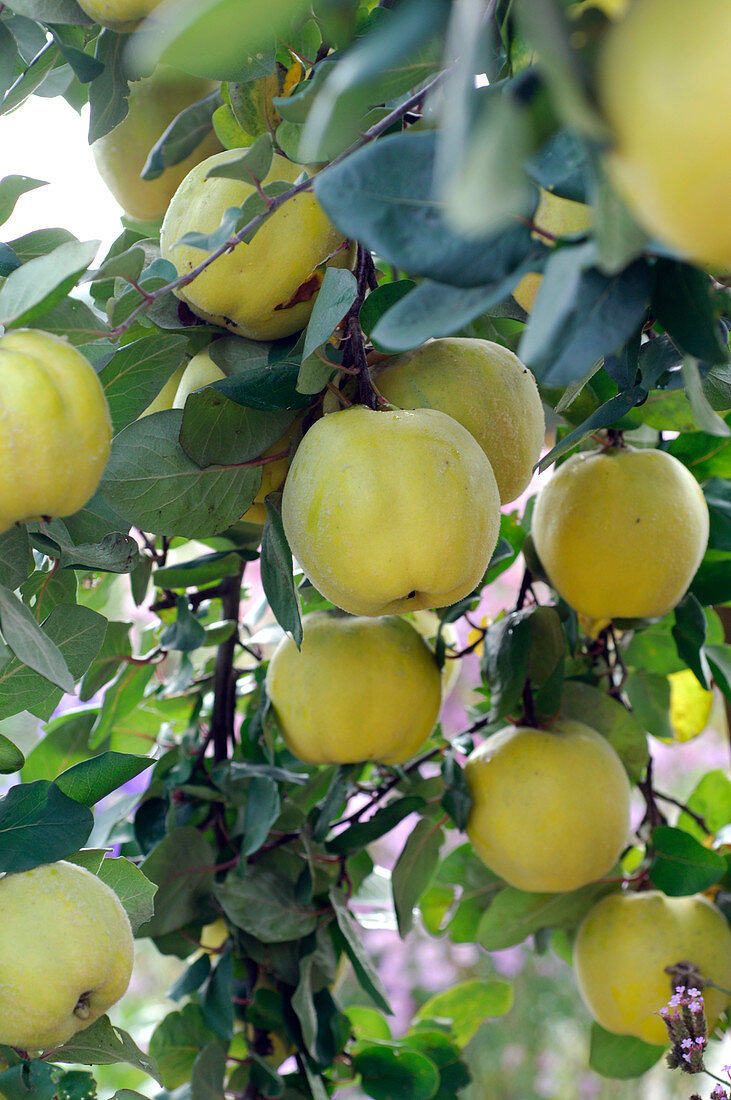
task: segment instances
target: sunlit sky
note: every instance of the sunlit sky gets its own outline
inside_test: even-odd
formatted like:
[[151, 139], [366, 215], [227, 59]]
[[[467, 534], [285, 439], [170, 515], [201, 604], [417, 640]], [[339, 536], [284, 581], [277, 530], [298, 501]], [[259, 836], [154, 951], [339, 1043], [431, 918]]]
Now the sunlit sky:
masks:
[[49, 99], [32, 96], [13, 113], [0, 117], [0, 178], [9, 175], [21, 175], [48, 181], [49, 186], [40, 188], [21, 196], [10, 219], [0, 227], [0, 240], [9, 241], [36, 229], [59, 226], [68, 229], [81, 240], [102, 240], [105, 251], [121, 230], [120, 219], [121, 209], [98, 176], [87, 140], [88, 107], [79, 115], [60, 97]]

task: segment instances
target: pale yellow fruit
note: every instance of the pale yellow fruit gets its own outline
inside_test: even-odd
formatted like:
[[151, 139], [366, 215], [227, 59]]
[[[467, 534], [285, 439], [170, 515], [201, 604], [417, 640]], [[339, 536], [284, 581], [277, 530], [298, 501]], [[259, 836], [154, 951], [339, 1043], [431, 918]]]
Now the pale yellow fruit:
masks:
[[14, 329], [0, 338], [0, 534], [16, 523], [47, 517], [65, 517], [81, 509], [94, 494], [109, 456], [112, 431], [108, 406], [101, 384], [90, 363], [68, 340], [36, 329]]
[[111, 131], [95, 141], [91, 146], [98, 172], [117, 201], [130, 217], [145, 222], [154, 222], [162, 218], [178, 186], [192, 167], [222, 148], [212, 130], [185, 159], [167, 168], [154, 180], [144, 180], [140, 175], [151, 149], [177, 115], [186, 108], [212, 91], [217, 85], [162, 66], [150, 76], [130, 85], [129, 110], [125, 119]]
[[618, 859], [630, 836], [630, 785], [624, 767], [608, 740], [581, 722], [560, 717], [548, 731], [522, 726], [505, 728], [487, 739], [467, 760], [464, 774], [473, 799], [466, 830], [475, 851], [487, 866], [511, 885], [529, 892], [561, 892], [574, 890], [607, 874]]
[[300, 420], [296, 419], [283, 435], [273, 444], [263, 452], [263, 457], [269, 458], [276, 455], [284, 456], [261, 465], [262, 478], [260, 487], [251, 505], [241, 518], [245, 522], [263, 525], [266, 520], [266, 511], [265, 498], [271, 492], [281, 489], [283, 485], [289, 469], [290, 461], [290, 450], [295, 432]]
[[213, 362], [206, 348], [193, 357], [186, 366], [180, 379], [172, 404], [173, 409], [182, 409], [189, 395], [194, 392], [212, 383], [226, 377], [225, 373]]
[[454, 337], [432, 340], [416, 349], [388, 359], [373, 372], [375, 386], [390, 403], [400, 408], [434, 408], [446, 413], [463, 425], [479, 443], [490, 461], [503, 505], [517, 498], [530, 483], [533, 467], [539, 459], [544, 440], [545, 424], [542, 403], [534, 377], [513, 352], [499, 344], [487, 340]]
[[667, 678], [670, 686], [670, 723], [677, 741], [687, 741], [701, 734], [707, 726], [710, 718], [713, 702], [713, 692], [704, 689], [691, 669], [685, 669], [669, 674]]
[[200, 945], [203, 950], [210, 954], [216, 954], [219, 950], [226, 942], [230, 936], [229, 928], [224, 918], [220, 917], [215, 921], [203, 927], [200, 937]]
[[157, 7], [161, 0], [79, 0], [79, 7], [96, 22], [105, 27], [124, 33], [131, 32], [136, 26], [139, 21], [148, 15]]
[[[540, 229], [556, 238], [573, 234], [583, 233], [591, 228], [593, 221], [593, 210], [589, 205], [558, 196], [540, 187], [539, 202], [533, 217], [533, 223]], [[527, 313], [531, 312], [543, 277], [541, 273], [531, 272], [522, 278], [513, 291], [513, 297]], [[549, 246], [553, 244], [550, 238], [534, 231], [533, 236]]]
[[640, 223], [651, 233], [692, 260], [725, 270], [731, 269], [731, 127], [719, 122], [731, 117], [731, 81], [728, 76], [731, 33], [731, 5], [725, 0], [636, 0], [623, 20], [611, 27], [598, 62], [598, 97], [612, 134], [613, 148], [608, 163], [610, 174]]
[[[242, 243], [213, 262], [189, 284], [175, 292], [201, 318], [252, 339], [269, 340], [286, 336], [306, 326], [327, 266], [352, 267], [355, 250], [347, 245], [345, 237], [331, 224], [312, 193], [301, 193], [282, 205], [260, 228], [248, 244]], [[215, 166], [236, 159], [241, 152], [227, 149], [193, 168], [176, 192], [165, 216], [161, 237], [162, 256], [171, 261], [182, 276], [206, 259], [204, 250], [176, 243], [188, 232], [211, 233], [217, 229], [227, 208], [241, 206], [254, 191], [253, 185], [237, 180], [205, 176]], [[276, 155], [265, 182], [280, 180], [294, 183], [304, 168]]]
[[183, 362], [171, 375], [156, 397], [140, 415], [140, 419], [155, 412], [170, 410], [173, 406], [173, 402], [181, 380], [188, 362]]
[[294, 755], [307, 763], [351, 763], [373, 760], [389, 764], [406, 762], [421, 748], [435, 725], [441, 704], [441, 678], [432, 652], [418, 632], [406, 620], [393, 616], [378, 618], [346, 616], [325, 611], [308, 613], [303, 620], [304, 634], [301, 651], [289, 635], [279, 643], [267, 670], [266, 688], [286, 744]]
[[666, 452], [623, 447], [575, 454], [559, 467], [538, 496], [532, 518], [531, 532], [535, 548], [552, 585], [571, 606], [590, 619], [657, 618], [669, 612], [684, 595], [704, 555], [709, 529], [708, 509], [701, 488], [683, 464]]
[[[668, 1042], [667, 1030], [659, 1012], [671, 999], [674, 983], [664, 969], [682, 962], [690, 962], [704, 977], [727, 989], [731, 988], [731, 929], [722, 914], [704, 896], [668, 897], [657, 890], [637, 893], [613, 893], [602, 899], [586, 916], [579, 929], [574, 947], [574, 967], [580, 992], [591, 1014], [603, 1028], [618, 1034], [632, 1035], [649, 1043], [664, 1044]], [[702, 990], [710, 1031], [730, 998], [724, 993], [711, 988]]]
[[473, 591], [481, 580], [497, 540], [500, 520], [498, 489], [489, 461], [471, 434], [449, 415], [430, 409], [382, 413], [357, 405], [322, 418], [307, 432], [293, 459], [283, 490], [282, 520], [294, 556], [317, 589], [336, 605], [356, 615], [382, 615], [450, 605]]
[[104, 882], [80, 866], [63, 861], [0, 877], [0, 1043], [24, 1050], [43, 1050], [59, 1045], [94, 1022], [124, 994], [130, 980], [134, 951], [130, 921], [117, 895]]

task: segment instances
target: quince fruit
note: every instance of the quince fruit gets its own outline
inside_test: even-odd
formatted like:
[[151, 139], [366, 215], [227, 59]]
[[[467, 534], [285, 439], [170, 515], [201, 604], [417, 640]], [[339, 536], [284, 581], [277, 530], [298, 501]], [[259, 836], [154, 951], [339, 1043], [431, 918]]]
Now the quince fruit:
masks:
[[140, 175], [151, 149], [179, 113], [215, 89], [215, 82], [202, 80], [161, 65], [152, 75], [130, 84], [128, 116], [111, 131], [95, 141], [91, 146], [98, 171], [115, 198], [129, 216], [143, 222], [155, 222], [162, 218], [177, 188], [194, 165], [220, 150], [221, 146], [213, 130], [207, 134], [191, 153], [181, 161], [164, 169], [155, 180], [144, 180]]
[[182, 362], [171, 375], [156, 397], [144, 411], [140, 414], [140, 418], [151, 414], [155, 412], [169, 410], [173, 407], [173, 403], [179, 384], [187, 366], [187, 362]]
[[531, 892], [569, 892], [604, 876], [614, 866], [628, 840], [630, 829], [630, 784], [624, 768], [614, 749], [601, 734], [580, 722], [561, 717], [547, 730], [526, 726], [508, 727], [491, 736], [468, 757], [464, 774], [473, 799], [466, 830], [476, 852], [486, 865], [512, 886]]
[[727, 272], [731, 267], [731, 128], [718, 122], [731, 114], [731, 81], [727, 79], [731, 33], [731, 6], [724, 0], [636, 0], [624, 19], [610, 27], [598, 63], [598, 96], [614, 141], [608, 160], [610, 176], [644, 229], [692, 260]]
[[681, 742], [688, 741], [704, 732], [709, 722], [714, 699], [713, 692], [704, 688], [700, 683], [691, 669], [686, 668], [669, 674], [668, 679], [670, 690], [670, 702], [669, 717], [675, 740]]
[[104, 1014], [126, 991], [132, 971], [134, 947], [129, 919], [117, 895], [99, 878], [77, 865], [63, 861], [0, 877], [0, 1043], [23, 1050], [43, 1050], [60, 1045]]
[[[533, 217], [533, 223], [537, 228], [556, 238], [586, 232], [591, 228], [593, 221], [593, 211], [590, 205], [561, 197], [541, 188], [539, 202]], [[514, 299], [529, 315], [532, 311], [538, 290], [543, 278], [543, 274], [536, 272], [529, 272], [520, 281], [512, 292]], [[532, 235], [547, 245], [552, 243], [550, 239], [535, 231]]]
[[511, 502], [524, 491], [531, 479], [533, 467], [539, 459], [544, 440], [545, 424], [542, 403], [533, 375], [509, 349], [488, 340], [453, 337], [433, 340], [411, 351], [388, 359], [373, 371], [374, 384], [388, 402], [400, 408], [435, 408], [450, 415], [470, 432], [486, 453], [496, 479], [502, 505]]
[[407, 621], [394, 615], [380, 618], [344, 616], [338, 612], [317, 611], [303, 616], [304, 635], [300, 651], [291, 637], [286, 635], [274, 652], [267, 671], [266, 686], [283, 737], [291, 752], [306, 763], [354, 763], [370, 760], [393, 765], [410, 759], [427, 740], [437, 720], [441, 703], [441, 677], [432, 652], [417, 630]]
[[[597, 903], [586, 916], [579, 928], [574, 947], [574, 968], [580, 992], [593, 1018], [609, 1032], [637, 1037], [649, 1043], [666, 1044], [669, 1036], [660, 1011], [669, 1001], [677, 983], [665, 969], [681, 962], [690, 963], [706, 979], [727, 990], [731, 985], [731, 929], [722, 913], [704, 896], [668, 897], [657, 890], [633, 893], [612, 893]], [[705, 988], [702, 993], [710, 1032], [729, 1000], [728, 995], [717, 988]]]
[[36, 329], [14, 329], [0, 337], [0, 494], [0, 534], [16, 523], [47, 517], [67, 517], [83, 507], [95, 492], [110, 452], [112, 430], [108, 406], [100, 381], [90, 363], [68, 340]]
[[284, 530], [295, 558], [317, 589], [336, 605], [356, 615], [395, 614], [451, 604], [472, 592], [481, 580], [496, 544], [500, 521], [498, 488], [488, 458], [469, 432], [452, 417], [433, 409], [381, 412], [357, 405], [321, 418], [305, 435], [293, 459], [284, 486], [282, 504]]
[[535, 548], [552, 586], [571, 606], [591, 620], [662, 617], [678, 603], [686, 591], [703, 557], [709, 533], [708, 509], [701, 488], [683, 464], [667, 452], [623, 446], [575, 454], [557, 469], [537, 497], [530, 528]]
[[[215, 261], [187, 285], [175, 291], [198, 317], [246, 337], [258, 340], [274, 340], [294, 333], [306, 325], [327, 266], [352, 267], [355, 250], [329, 221], [313, 194], [300, 193], [288, 201], [263, 223], [249, 243], [241, 243]], [[207, 177], [212, 168], [241, 156], [239, 150], [227, 150], [208, 158], [190, 171], [174, 195], [164, 219], [161, 236], [161, 255], [172, 262], [180, 275], [188, 273], [205, 258], [206, 253], [197, 247], [177, 243], [191, 230], [208, 235], [217, 229], [227, 208], [241, 206], [255, 190], [253, 184], [220, 177]], [[302, 167], [276, 154], [264, 184], [280, 179], [293, 184], [303, 171]]]
[[125, 33], [133, 31], [139, 22], [153, 11], [162, 0], [79, 0], [79, 5], [85, 13], [102, 26], [116, 31]]
[[206, 348], [191, 358], [183, 372], [174, 396], [171, 407], [175, 409], [183, 409], [188, 396], [192, 393], [226, 377], [225, 373], [213, 362]]

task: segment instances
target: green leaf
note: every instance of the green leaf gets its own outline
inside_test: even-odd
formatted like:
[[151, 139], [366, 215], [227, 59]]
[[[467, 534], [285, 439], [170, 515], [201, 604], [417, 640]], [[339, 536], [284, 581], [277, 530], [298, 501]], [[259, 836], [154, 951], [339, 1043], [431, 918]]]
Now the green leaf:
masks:
[[[260, 457], [264, 450], [280, 438], [293, 419], [293, 413], [283, 410], [269, 411], [248, 408], [239, 404], [220, 391], [217, 383], [188, 395], [186, 402], [180, 433], [180, 443], [186, 454], [199, 466], [244, 464]], [[255, 487], [251, 498], [260, 488], [262, 466], [253, 466], [249, 471], [251, 484]]]
[[725, 860], [721, 854], [707, 848], [682, 829], [659, 825], [652, 833], [652, 862], [648, 872], [653, 885], [669, 896], [684, 896], [702, 892], [722, 879], [727, 869]]
[[11, 273], [0, 290], [0, 323], [19, 325], [26, 324], [45, 313], [64, 298], [93, 260], [99, 245], [98, 241], [84, 242], [72, 241], [59, 246], [47, 255], [29, 261]]
[[328, 850], [339, 855], [348, 855], [358, 851], [375, 840], [389, 832], [412, 812], [418, 812], [424, 805], [424, 799], [415, 795], [410, 795], [392, 801], [379, 809], [366, 821], [351, 825], [326, 842]]
[[89, 748], [98, 749], [110, 736], [121, 719], [139, 706], [144, 698], [144, 692], [154, 672], [152, 664], [142, 665], [123, 662], [114, 682], [107, 688], [89, 740]]
[[11, 590], [18, 588], [26, 578], [32, 566], [31, 551], [27, 528], [23, 525], [15, 525], [9, 530], [0, 535], [0, 585]]
[[20, 175], [10, 175], [0, 180], [0, 224], [6, 222], [12, 213], [19, 197], [23, 194], [42, 186], [46, 186], [47, 182]]
[[607, 1031], [596, 1022], [592, 1023], [589, 1060], [590, 1067], [597, 1073], [605, 1077], [617, 1079], [627, 1079], [641, 1076], [657, 1063], [665, 1051], [666, 1047], [647, 1043], [640, 1039], [626, 1035], [618, 1035]]
[[33, 1096], [35, 1100], [52, 1100], [58, 1090], [57, 1074], [53, 1074], [53, 1067], [43, 1063], [37, 1058], [28, 1063], [20, 1062], [5, 1070], [0, 1076], [3, 1089], [2, 1096], [8, 1100], [26, 1100], [29, 1094]]
[[508, 886], [498, 894], [480, 920], [477, 937], [478, 942], [487, 950], [498, 950], [523, 942], [527, 936], [543, 928], [574, 927], [598, 900], [614, 888], [610, 883], [594, 883], [567, 893], [530, 893]]
[[41, 22], [80, 25], [88, 25], [91, 21], [90, 17], [84, 13], [75, 0], [14, 0], [13, 9], [15, 13]]
[[[334, 166], [330, 166], [315, 176], [313, 187], [319, 202], [342, 231], [391, 263], [409, 272], [460, 287], [480, 286], [492, 278], [504, 254], [510, 254], [510, 272], [533, 246], [528, 228], [522, 225], [507, 233], [471, 238], [456, 234], [443, 218], [443, 202], [432, 194], [436, 135], [432, 132], [389, 135], [365, 147]], [[384, 343], [379, 326], [374, 331], [375, 338]], [[497, 252], [491, 251], [494, 243], [498, 245]]]
[[200, 1007], [195, 1004], [188, 1004], [179, 1012], [168, 1013], [156, 1028], [151, 1037], [149, 1045], [150, 1054], [155, 1060], [159, 1068], [160, 1080], [166, 1089], [175, 1089], [189, 1082], [195, 1060], [201, 1050], [211, 1041], [216, 1041], [216, 1036], [205, 1024]]
[[203, 836], [193, 826], [179, 826], [154, 847], [140, 867], [146, 878], [157, 885], [154, 916], [139, 929], [139, 936], [160, 937], [196, 921], [204, 904], [208, 900], [213, 882], [215, 853]]
[[301, 361], [300, 338], [298, 333], [296, 340], [280, 341], [273, 344], [260, 341], [255, 341], [236, 336], [228, 336], [213, 342], [209, 349], [212, 360], [229, 376], [215, 387], [236, 402], [251, 408], [268, 410], [301, 408], [310, 402], [309, 396], [298, 393], [296, 389], [297, 379]]
[[712, 295], [712, 282], [708, 275], [696, 268], [684, 263], [660, 258], [655, 265], [656, 281], [651, 304], [652, 313], [684, 353], [713, 364], [728, 362], [728, 349], [721, 337], [721, 330], [716, 317]]
[[211, 959], [208, 954], [202, 953], [197, 956], [189, 967], [183, 972], [166, 992], [166, 997], [173, 1000], [178, 1001], [199, 990], [211, 972]]
[[674, 733], [670, 720], [670, 685], [665, 675], [648, 672], [641, 668], [635, 668], [630, 671], [625, 684], [625, 691], [635, 719], [651, 734], [661, 739], [669, 741], [674, 740]]
[[346, 315], [356, 299], [357, 291], [357, 283], [352, 271], [332, 267], [327, 269], [305, 332], [302, 360], [307, 360], [314, 351], [328, 340], [339, 323]]
[[250, 80], [260, 73], [264, 60], [259, 54], [264, 54], [277, 35], [290, 33], [307, 17], [309, 5], [303, 0], [247, 0], [246, 19], [241, 19], [240, 0], [198, 0], [193, 6], [178, 5], [169, 20], [142, 28], [135, 37], [132, 54], [137, 63], [145, 70], [162, 61], [198, 76], [219, 80]]
[[206, 554], [178, 564], [168, 565], [154, 570], [153, 577], [156, 587], [162, 589], [185, 589], [191, 587], [202, 587], [228, 577], [237, 575], [241, 564], [241, 555], [236, 552], [221, 551]]
[[442, 757], [442, 772], [445, 788], [441, 800], [441, 805], [450, 816], [458, 828], [464, 830], [472, 803], [472, 797], [464, 775], [464, 769], [456, 762], [453, 752], [448, 749]]
[[193, 652], [205, 643], [205, 629], [201, 623], [191, 612], [187, 596], [182, 595], [177, 598], [177, 608], [175, 621], [166, 625], [160, 636], [160, 645], [161, 649], [185, 652]]
[[405, 1040], [409, 1047], [428, 1057], [437, 1067], [440, 1079], [439, 1088], [432, 1100], [454, 1100], [458, 1092], [470, 1083], [471, 1077], [469, 1070], [461, 1059], [459, 1046], [439, 1030], [420, 1029], [409, 1032]]
[[223, 1100], [225, 1092], [224, 1085], [224, 1079], [226, 1068], [226, 1054], [218, 1041], [210, 1040], [197, 1055], [193, 1063], [190, 1080], [190, 1094], [191, 1100]]
[[254, 864], [243, 868], [244, 874], [229, 874], [223, 883], [215, 885], [214, 893], [231, 923], [264, 943], [282, 943], [308, 935], [317, 926], [318, 914], [314, 909], [300, 903], [296, 896], [294, 883], [282, 876]]
[[10, 591], [0, 585], [0, 627], [6, 643], [12, 650], [18, 660], [64, 691], [74, 692], [74, 680], [63, 656], [57, 646], [40, 627], [31, 613], [19, 599]]
[[414, 910], [422, 893], [428, 886], [433, 876], [439, 857], [440, 848], [444, 838], [443, 829], [428, 818], [421, 818], [409, 836], [397, 860], [392, 873], [392, 886], [399, 933], [403, 939], [413, 927]]
[[361, 1088], [374, 1100], [403, 1100], [407, 1095], [410, 1100], [430, 1100], [436, 1095], [439, 1084], [439, 1071], [431, 1060], [414, 1050], [384, 1045], [367, 1045], [353, 1056], [353, 1068], [361, 1076]]
[[206, 178], [224, 178], [238, 180], [254, 185], [262, 183], [270, 172], [274, 152], [271, 134], [267, 131], [259, 136], [251, 145], [243, 149], [240, 154], [219, 164], [213, 165], [207, 173]]
[[703, 389], [701, 376], [698, 363], [694, 358], [686, 357], [683, 362], [683, 377], [687, 394], [697, 425], [702, 431], [718, 437], [731, 437], [731, 429], [724, 419], [713, 409]]
[[0, 733], [0, 774], [11, 774], [20, 770], [25, 762], [25, 757], [21, 750], [8, 738], [4, 735]]
[[0, 870], [7, 872], [25, 871], [46, 862], [54, 862], [72, 854], [82, 847], [90, 835], [93, 823], [91, 811], [70, 798], [51, 782], [40, 780], [33, 783], [25, 783], [12, 787], [0, 801]]
[[527, 674], [532, 635], [531, 618], [534, 610], [531, 608], [508, 614], [488, 628], [484, 641], [482, 665], [490, 691], [491, 708], [489, 718], [493, 722], [520, 710], [520, 701]]
[[[713, 769], [702, 777], [686, 802], [687, 808], [701, 816], [711, 833], [717, 833], [731, 821], [731, 779], [722, 769]], [[678, 820], [678, 827], [702, 842], [706, 839], [707, 835], [694, 819], [682, 811]]]
[[184, 360], [187, 341], [185, 337], [157, 333], [153, 336], [145, 336], [120, 348], [99, 374], [109, 406], [115, 434], [138, 418], [157, 395], [164, 384], [175, 370]]
[[57, 776], [56, 785], [68, 796], [78, 802], [90, 807], [123, 785], [149, 767], [155, 762], [151, 759], [119, 752], [103, 752], [89, 759], [75, 764]]
[[160, 1083], [160, 1078], [154, 1060], [139, 1049], [126, 1031], [111, 1024], [108, 1016], [102, 1016], [88, 1028], [79, 1032], [65, 1044], [54, 1051], [53, 1061], [64, 1063], [78, 1063], [86, 1065], [106, 1065], [124, 1062], [142, 1071]]
[[692, 593], [687, 593], [674, 609], [675, 622], [672, 628], [672, 636], [676, 644], [678, 655], [681, 659], [694, 673], [702, 687], [709, 690], [711, 675], [703, 648], [706, 640], [707, 625], [703, 607]]
[[58, 47], [52, 40], [46, 43], [32, 59], [8, 90], [0, 106], [0, 115], [7, 113], [22, 104], [43, 82], [61, 61], [61, 55]]
[[205, 990], [201, 1005], [205, 1022], [221, 1039], [228, 1040], [233, 1039], [234, 1023], [234, 986], [233, 955], [229, 950], [219, 957]]
[[627, 708], [604, 692], [580, 681], [565, 681], [561, 699], [561, 713], [569, 718], [589, 724], [606, 738], [618, 754], [631, 780], [636, 783], [643, 775], [649, 755], [645, 729], [633, 714]]
[[472, 979], [457, 984], [445, 992], [434, 995], [421, 1006], [413, 1018], [415, 1023], [435, 1022], [448, 1023], [451, 1034], [458, 1046], [463, 1047], [469, 1042], [486, 1019], [500, 1017], [509, 1012], [513, 1004], [513, 989], [509, 983], [497, 980], [486, 980]]
[[270, 778], [262, 776], [251, 779], [248, 789], [244, 815], [244, 832], [241, 849], [242, 855], [247, 856], [259, 850], [266, 839], [272, 826], [279, 816], [282, 807], [278, 784]]
[[186, 159], [203, 141], [212, 130], [212, 114], [222, 103], [220, 90], [216, 90], [181, 111], [172, 121], [155, 143], [148, 155], [140, 175], [142, 179], [153, 180], [161, 176], [165, 169]]
[[141, 926], [152, 918], [154, 907], [154, 899], [158, 888], [142, 872], [138, 867], [122, 856], [115, 858], [103, 858], [98, 873], [99, 878], [116, 892], [126, 911], [135, 934]]
[[229, 468], [214, 466], [202, 469], [185, 454], [178, 440], [183, 414], [182, 409], [155, 413], [129, 425], [116, 437], [100, 488], [104, 500], [129, 523], [151, 533], [182, 536], [190, 538], [212, 535], [224, 530], [239, 519], [249, 506], [258, 488], [261, 473], [255, 468]]
[[292, 556], [283, 527], [280, 507], [267, 498], [266, 503], [266, 519], [262, 535], [261, 554], [261, 578], [265, 594], [276, 619], [285, 631], [291, 634], [299, 649], [303, 635], [299, 597], [294, 582]]
[[[66, 661], [74, 680], [81, 677], [100, 647], [103, 638], [106, 623], [103, 617], [87, 607], [60, 604], [55, 606], [44, 623], [44, 632], [58, 648]], [[43, 717], [48, 718], [61, 698], [61, 690], [53, 687], [49, 680], [14, 657], [0, 668], [0, 718], [4, 718], [28, 708], [35, 714], [43, 710]]]
[[342, 891], [334, 887], [330, 889], [330, 898], [335, 914], [340, 941], [354, 969], [356, 975], [362, 987], [380, 1009], [389, 1015], [393, 1015], [385, 988], [377, 971], [362, 941], [361, 931], [348, 909], [346, 899]]
[[558, 248], [548, 260], [528, 325], [520, 341], [518, 355], [543, 384], [561, 386], [580, 378], [597, 360], [621, 347], [637, 329], [645, 317], [652, 283], [652, 270], [644, 260], [638, 261], [616, 275], [607, 276], [591, 266], [594, 254], [591, 243]]
[[128, 37], [107, 29], [103, 29], [96, 40], [95, 57], [104, 67], [100, 75], [90, 83], [89, 90], [90, 117], [88, 140], [90, 145], [111, 131], [128, 116], [128, 106], [129, 86], [123, 57]]
[[97, 712], [94, 708], [66, 712], [53, 719], [47, 724], [44, 738], [31, 751], [23, 768], [21, 777], [24, 783], [30, 783], [39, 779], [53, 780], [61, 772], [74, 764], [87, 759], [89, 755], [88, 740]]

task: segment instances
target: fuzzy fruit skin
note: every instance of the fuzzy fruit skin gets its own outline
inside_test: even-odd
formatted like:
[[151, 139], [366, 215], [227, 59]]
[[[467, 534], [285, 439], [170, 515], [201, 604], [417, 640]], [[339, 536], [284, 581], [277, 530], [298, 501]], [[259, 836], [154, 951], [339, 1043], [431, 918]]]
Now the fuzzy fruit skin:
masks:
[[[57, 1046], [90, 1025], [125, 993], [131, 976], [134, 948], [129, 919], [117, 895], [95, 875], [76, 865], [63, 861], [0, 877], [0, 1043], [26, 1050], [42, 1050]], [[87, 994], [87, 1011], [75, 1012], [78, 1001]]]
[[[673, 992], [671, 979], [663, 968], [685, 961], [692, 963], [702, 975], [727, 989], [731, 986], [731, 929], [720, 911], [704, 896], [668, 897], [657, 890], [637, 893], [614, 893], [604, 898], [593, 907], [580, 925], [574, 947], [574, 968], [580, 992], [591, 1014], [603, 1028], [618, 1034], [632, 1035], [649, 1043], [664, 1044], [668, 1042], [667, 1030], [658, 1012], [669, 1000]], [[704, 989], [705, 1009], [710, 1032], [729, 998], [717, 989]]]
[[630, 829], [630, 785], [624, 767], [607, 739], [581, 722], [560, 717], [549, 731], [523, 726], [505, 728], [490, 737], [469, 756], [465, 768], [465, 777], [473, 799], [466, 830], [476, 852], [487, 866], [511, 885], [530, 892], [562, 892], [574, 890], [605, 875], [615, 864], [627, 842]]
[[94, 142], [91, 147], [99, 173], [117, 201], [129, 216], [144, 222], [154, 222], [162, 218], [176, 190], [189, 171], [202, 160], [221, 150], [221, 145], [212, 130], [184, 160], [167, 168], [154, 180], [144, 180], [140, 176], [150, 150], [176, 116], [187, 107], [214, 90], [216, 84], [161, 66], [151, 76], [130, 84], [129, 111], [125, 119], [111, 131]]
[[[593, 220], [593, 211], [589, 205], [561, 197], [540, 187], [540, 199], [533, 217], [533, 222], [538, 228], [555, 237], [559, 237], [586, 232], [591, 228]], [[513, 291], [513, 297], [526, 312], [531, 314], [537, 293], [543, 278], [542, 273], [530, 272], [522, 278]], [[554, 243], [534, 231], [533, 236], [547, 245]]]
[[591, 619], [654, 618], [668, 613], [684, 595], [703, 557], [708, 538], [709, 525], [708, 508], [699, 485], [683, 464], [665, 451], [623, 448], [577, 453], [560, 466], [538, 496], [530, 528], [536, 551], [553, 587], [573, 608]]
[[[271, 340], [290, 335], [307, 325], [322, 278], [321, 266], [352, 267], [355, 248], [345, 246], [346, 238], [331, 224], [313, 194], [302, 193], [289, 200], [260, 227], [251, 241], [218, 258], [191, 283], [175, 292], [200, 318], [254, 340]], [[190, 271], [206, 257], [202, 249], [176, 244], [186, 232], [210, 233], [218, 228], [225, 209], [241, 205], [254, 191], [253, 185], [237, 180], [205, 176], [212, 167], [237, 158], [240, 150], [230, 150], [214, 155], [192, 169], [174, 195], [162, 225], [161, 255], [173, 263], [180, 275]], [[302, 174], [303, 167], [276, 155], [264, 183], [282, 179], [292, 183]], [[287, 306], [298, 295], [304, 299]]]
[[724, 0], [636, 0], [623, 20], [611, 27], [598, 62], [598, 95], [615, 144], [608, 161], [609, 172], [639, 221], [652, 234], [697, 262], [727, 271], [731, 268], [731, 128], [719, 125], [717, 120], [731, 116], [731, 82], [728, 78], [731, 6]]
[[133, 31], [140, 20], [144, 18], [157, 7], [161, 0], [79, 0], [79, 5], [85, 13], [102, 26], [124, 33]]
[[544, 439], [545, 423], [541, 399], [533, 375], [514, 353], [497, 343], [485, 340], [453, 337], [432, 340], [418, 348], [387, 360], [373, 374], [375, 386], [391, 404], [401, 408], [435, 408], [453, 417], [473, 435], [490, 461], [503, 505], [517, 498], [530, 483], [533, 467], [539, 458]]
[[441, 676], [429, 646], [409, 622], [398, 617], [350, 617], [323, 611], [306, 614], [303, 621], [304, 634], [301, 651], [290, 636], [285, 636], [274, 653], [267, 672], [266, 685], [285, 742], [294, 755], [308, 763], [352, 763], [373, 760], [388, 764], [402, 763], [411, 758], [427, 740], [435, 724], [441, 704]]
[[293, 459], [283, 490], [282, 520], [294, 556], [317, 589], [339, 607], [356, 615], [394, 614], [449, 605], [471, 592], [480, 582], [497, 541], [500, 519], [498, 489], [489, 461], [470, 433], [447, 414], [431, 409], [378, 413], [360, 405], [322, 417], [306, 434]]
[[29, 521], [44, 516], [59, 517], [71, 515], [86, 504], [96, 490], [110, 452], [112, 429], [105, 393], [90, 363], [67, 339], [35, 329], [14, 329], [0, 338], [0, 472], [0, 534], [16, 523]]

